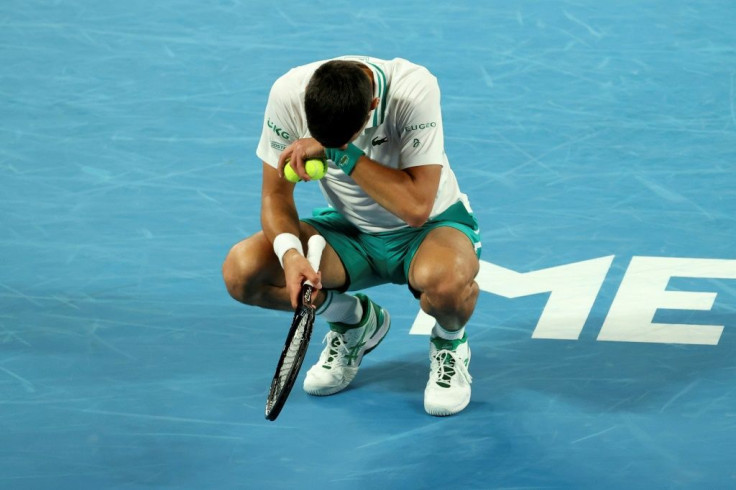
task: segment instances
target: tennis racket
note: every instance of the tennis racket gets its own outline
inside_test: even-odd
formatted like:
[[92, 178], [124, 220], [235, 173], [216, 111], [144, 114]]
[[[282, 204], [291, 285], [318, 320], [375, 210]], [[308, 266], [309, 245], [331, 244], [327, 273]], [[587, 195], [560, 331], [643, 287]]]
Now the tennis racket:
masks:
[[[265, 414], [266, 419], [272, 421], [278, 417], [291, 391], [302, 365], [311, 337], [315, 315], [315, 309], [312, 305], [313, 286], [309, 281], [305, 281], [300, 292], [299, 303], [295, 311], [291, 326], [271, 384], [266, 403]], [[307, 247], [307, 259], [314, 270], [318, 271], [322, 252], [326, 243], [323, 237], [319, 235], [314, 235], [309, 239]]]

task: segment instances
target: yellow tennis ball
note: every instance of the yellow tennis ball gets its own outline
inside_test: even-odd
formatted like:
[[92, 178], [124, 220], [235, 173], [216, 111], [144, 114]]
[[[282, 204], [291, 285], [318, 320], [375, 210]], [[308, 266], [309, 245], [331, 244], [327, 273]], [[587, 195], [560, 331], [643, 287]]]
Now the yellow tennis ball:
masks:
[[310, 159], [305, 162], [305, 169], [310, 178], [314, 180], [318, 180], [324, 177], [326, 173], [327, 169], [327, 165], [323, 160], [319, 159]]
[[300, 177], [296, 174], [294, 170], [291, 166], [288, 159], [283, 172], [283, 173], [286, 180], [292, 183], [297, 183], [300, 179]]

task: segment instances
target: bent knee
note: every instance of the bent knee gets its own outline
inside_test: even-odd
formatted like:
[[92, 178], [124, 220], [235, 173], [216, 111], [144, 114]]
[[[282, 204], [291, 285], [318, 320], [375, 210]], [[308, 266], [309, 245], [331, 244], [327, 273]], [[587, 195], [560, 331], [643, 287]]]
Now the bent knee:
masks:
[[478, 271], [478, 261], [469, 261], [460, 256], [446, 258], [445, 260], [419, 263], [414, 264], [411, 280], [412, 286], [421, 291], [433, 291], [438, 295], [452, 295], [460, 292], [473, 284]]
[[248, 304], [258, 304], [258, 298], [265, 285], [279, 282], [275, 277], [274, 263], [278, 268], [278, 272], [282, 271], [268, 244], [259, 243], [258, 235], [237, 243], [231, 248], [223, 262], [222, 275], [228, 293], [236, 300]]

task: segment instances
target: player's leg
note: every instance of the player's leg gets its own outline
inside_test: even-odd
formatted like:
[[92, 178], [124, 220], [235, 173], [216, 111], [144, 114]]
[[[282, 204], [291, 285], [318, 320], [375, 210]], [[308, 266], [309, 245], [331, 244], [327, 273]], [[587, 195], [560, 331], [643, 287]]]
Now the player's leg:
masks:
[[[323, 289], [319, 291], [314, 303], [317, 307], [317, 314], [331, 325], [325, 347], [318, 361], [306, 375], [304, 389], [310, 394], [323, 395], [333, 394], [345, 388], [356, 375], [363, 356], [378, 345], [389, 329], [390, 317], [386, 311], [363, 295], [349, 295], [339, 291], [346, 290], [348, 278], [343, 262], [349, 265], [352, 275], [350, 279], [358, 289], [377, 283], [380, 279], [372, 277], [368, 258], [351, 238], [355, 233], [354, 229], [345, 229], [350, 224], [334, 211], [307, 219], [310, 223], [300, 222], [300, 237], [305, 247], [309, 237], [318, 232], [324, 236], [328, 243], [323, 253], [320, 267]], [[281, 266], [264, 234], [260, 232], [236, 244], [230, 251], [223, 266], [223, 276], [228, 290], [233, 298], [246, 304], [272, 309], [291, 310], [290, 302]]]
[[423, 311], [434, 317], [445, 330], [456, 331], [462, 328], [468, 321], [474, 310], [479, 291], [475, 278], [479, 269], [479, 261], [473, 244], [464, 233], [455, 228], [443, 226], [434, 229], [425, 237], [413, 258], [409, 271], [409, 285], [420, 293], [420, 305]]
[[409, 281], [412, 288], [420, 293], [420, 307], [437, 320], [430, 337], [430, 376], [425, 390], [424, 403], [425, 409], [429, 414], [440, 416], [451, 415], [464, 409], [470, 401], [471, 389], [471, 377], [468, 371], [471, 354], [464, 327], [474, 310], [478, 297], [479, 289], [475, 279], [479, 269], [479, 263], [473, 243], [469, 238], [473, 233], [465, 233], [453, 227], [439, 227], [434, 229], [424, 238], [415, 255], [410, 268]]
[[[224, 280], [228, 291], [233, 298], [245, 304], [271, 309], [292, 310], [288, 292], [285, 286], [284, 272], [273, 250], [272, 245], [261, 231], [234, 245], [225, 259], [222, 270]], [[342, 263], [332, 247], [328, 243], [323, 253], [320, 266], [323, 289], [339, 289], [345, 284], [346, 276]], [[301, 222], [300, 227], [300, 238], [305, 249], [308, 239], [317, 232], [311, 225]], [[321, 291], [314, 300], [318, 308], [324, 300], [326, 293]]]
[[[363, 294], [352, 295], [333, 290], [327, 292], [326, 300], [317, 309], [316, 314], [328, 322], [330, 329], [325, 338], [325, 346], [318, 360], [308, 371], [304, 380], [304, 390], [311, 395], [330, 395], [345, 389], [356, 376], [363, 357], [380, 343], [390, 329], [390, 317], [387, 311]], [[316, 210], [314, 217], [305, 219], [318, 230], [330, 243], [349, 273], [347, 288], [357, 290], [387, 282], [373, 270], [373, 258], [365, 248], [359, 231], [334, 209]]]

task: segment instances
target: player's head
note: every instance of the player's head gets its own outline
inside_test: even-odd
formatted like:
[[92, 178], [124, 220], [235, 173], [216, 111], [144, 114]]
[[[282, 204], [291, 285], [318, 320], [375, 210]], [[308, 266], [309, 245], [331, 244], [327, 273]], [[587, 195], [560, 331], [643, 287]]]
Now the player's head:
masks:
[[305, 109], [308, 127], [312, 137], [325, 147], [332, 148], [340, 147], [351, 141], [358, 132], [362, 130], [373, 107], [373, 81], [362, 65], [354, 61], [334, 60], [325, 63], [316, 70], [307, 85], [305, 97]]

